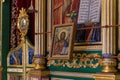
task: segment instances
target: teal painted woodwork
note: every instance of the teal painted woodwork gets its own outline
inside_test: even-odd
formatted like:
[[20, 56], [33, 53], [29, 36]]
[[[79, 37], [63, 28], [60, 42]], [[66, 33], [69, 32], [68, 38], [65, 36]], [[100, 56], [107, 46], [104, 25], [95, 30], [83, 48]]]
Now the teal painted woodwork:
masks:
[[[66, 67], [58, 66], [58, 67], [51, 65], [49, 68], [50, 70], [55, 71], [61, 71], [74, 72], [83, 72], [92, 73], [101, 72], [102, 68], [102, 66], [98, 66], [97, 68], [86, 67], [85, 69], [84, 67], [78, 68], [69, 68], [65, 66]], [[82, 53], [91, 54], [98, 53], [101, 57], [102, 53], [102, 51], [83, 51], [79, 52], [72, 52], [75, 54], [84, 54]], [[96, 61], [92, 62], [95, 63], [96, 63]], [[57, 59], [56, 62], [57, 64]], [[71, 63], [71, 60], [70, 61]], [[78, 62], [79, 62], [79, 61], [78, 60]]]

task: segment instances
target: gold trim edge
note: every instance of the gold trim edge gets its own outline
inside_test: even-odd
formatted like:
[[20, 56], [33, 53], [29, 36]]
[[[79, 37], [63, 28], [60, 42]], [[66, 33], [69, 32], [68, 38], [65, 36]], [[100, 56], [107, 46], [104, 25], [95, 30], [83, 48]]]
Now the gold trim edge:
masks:
[[87, 50], [102, 50], [102, 45], [93, 45], [95, 46], [91, 45], [93, 46], [74, 46], [73, 50], [74, 48], [74, 51]]
[[63, 76], [78, 77], [82, 78], [80, 77], [85, 78], [93, 78], [93, 73], [86, 73], [74, 72], [68, 72], [56, 71], [50, 71], [50, 75]]

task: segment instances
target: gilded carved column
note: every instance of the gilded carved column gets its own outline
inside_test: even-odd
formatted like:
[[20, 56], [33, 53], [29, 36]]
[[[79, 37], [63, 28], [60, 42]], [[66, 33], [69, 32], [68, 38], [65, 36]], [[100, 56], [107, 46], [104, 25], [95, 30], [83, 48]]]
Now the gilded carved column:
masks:
[[45, 34], [39, 34], [45, 32], [46, 24], [46, 0], [35, 0], [35, 10], [37, 10], [37, 12], [35, 14], [35, 34], [36, 32], [35, 37], [35, 54], [45, 55]]
[[[47, 32], [53, 32], [51, 31], [52, 25], [52, 19], [51, 21], [52, 17], [51, 14], [52, 16], [52, 6], [51, 8], [52, 4], [52, 0], [47, 0]], [[47, 51], [50, 51], [51, 47], [50, 49], [51, 45], [51, 41], [52, 42], [51, 38], [51, 34], [47, 34]]]
[[[118, 17], [119, 15], [118, 20], [118, 24], [120, 24], [120, 0], [118, 0]], [[120, 51], [120, 25], [118, 28], [118, 48]]]
[[[113, 27], [103, 28], [102, 30], [103, 34], [101, 35], [103, 36], [102, 39], [103, 43], [103, 47], [102, 52], [103, 50], [102, 54], [103, 53], [102, 55], [105, 57], [110, 57], [108, 58], [103, 58], [102, 62], [102, 66], [103, 66], [102, 72], [117, 72], [116, 67], [115, 69], [116, 65], [116, 59], [115, 59], [111, 57], [116, 55], [116, 30], [115, 26], [111, 26]], [[116, 8], [117, 10], [116, 5], [116, 0], [102, 0], [102, 17], [101, 21], [102, 19], [102, 23], [103, 27], [105, 25], [115, 25], [116, 23]]]
[[35, 9], [37, 12], [35, 14], [35, 56], [33, 58], [33, 62], [35, 65], [34, 69], [28, 72], [29, 76], [29, 80], [34, 80], [32, 79], [37, 80], [49, 80], [49, 72], [50, 71], [46, 70], [45, 63], [46, 63], [45, 60], [44, 56], [45, 58], [45, 46], [46, 48], [45, 43], [45, 34], [42, 34], [45, 32], [46, 24], [46, 0], [35, 0]]
[[45, 32], [46, 26], [46, 16], [45, 18], [46, 14], [46, 0], [35, 0], [35, 9], [37, 12], [35, 14], [35, 55], [33, 59], [35, 65], [35, 69], [45, 69], [45, 57], [44, 59], [45, 55], [45, 34], [41, 34]]
[[[102, 73], [93, 74], [93, 76], [95, 79], [96, 80], [120, 80], [120, 74], [115, 73], [117, 72], [116, 65], [117, 67], [117, 62], [115, 58], [111, 57], [117, 55], [116, 52], [116, 27], [114, 26], [111, 27], [103, 28], [102, 31], [102, 38], [103, 46], [102, 52], [103, 54], [101, 55], [105, 58], [102, 59], [102, 64], [103, 68], [101, 72], [104, 72]], [[109, 25], [115, 25], [116, 23], [116, 10], [117, 0], [102, 0], [102, 16], [101, 23], [102, 21], [102, 26]], [[110, 73], [112, 74], [109, 74]]]

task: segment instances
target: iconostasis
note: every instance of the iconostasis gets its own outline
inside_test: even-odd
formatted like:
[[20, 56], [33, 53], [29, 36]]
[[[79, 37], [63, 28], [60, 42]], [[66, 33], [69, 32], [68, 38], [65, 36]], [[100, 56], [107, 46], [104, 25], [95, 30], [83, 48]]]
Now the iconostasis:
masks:
[[[48, 57], [47, 55], [48, 60], [47, 65], [46, 65], [50, 71], [51, 79], [55, 80], [56, 79], [61, 79], [59, 80], [68, 79], [73, 79], [77, 78], [81, 79], [81, 77], [85, 80], [86, 78], [91, 80], [94, 78], [93, 75], [99, 72], [116, 72], [116, 59], [112, 58], [106, 58], [107, 57], [111, 57], [119, 54], [117, 52], [117, 47], [116, 45], [117, 39], [115, 35], [119, 32], [116, 28], [112, 27], [107, 27], [110, 25], [116, 25], [117, 21], [116, 22], [117, 8], [117, 1], [115, 0], [44, 0], [13, 0], [10, 2], [11, 6], [10, 5], [11, 12], [10, 10], [11, 15], [10, 20], [11, 20], [10, 29], [10, 51], [7, 58], [7, 67], [8, 79], [13, 80], [19, 80], [23, 79], [26, 80], [27, 71], [32, 68], [33, 68], [32, 61], [32, 57], [36, 54], [42, 55], [46, 58], [47, 53], [48, 53]], [[19, 22], [20, 24], [18, 25], [19, 14], [20, 14], [25, 11], [21, 8], [23, 7], [24, 8], [26, 13], [28, 16], [28, 18], [24, 17], [21, 18]], [[28, 19], [29, 23], [29, 29], [27, 23], [26, 25]], [[34, 48], [32, 45], [35, 45], [35, 50]], [[106, 57], [103, 59], [100, 57]], [[106, 63], [108, 64], [110, 65], [106, 65]], [[100, 27], [103, 26], [103, 28]], [[112, 71], [111, 69], [112, 66]]]
[[[72, 74], [76, 74], [73, 72], [83, 72], [79, 75], [85, 74], [83, 73], [88, 73], [90, 79], [92, 75], [89, 73], [104, 72], [116, 72], [117, 70], [115, 69], [116, 64], [114, 64], [116, 59], [112, 58], [106, 59], [107, 58], [102, 59], [102, 57], [111, 57], [119, 54], [117, 53], [116, 52], [116, 36], [113, 36], [117, 34], [117, 29], [114, 28], [110, 26], [107, 27], [106, 25], [116, 25], [117, 11], [117, 1], [113, 0], [49, 0], [48, 2], [47, 0], [48, 6], [48, 11], [47, 9], [48, 14], [47, 15], [48, 23], [47, 29], [48, 27], [48, 32], [52, 32], [52, 40], [51, 38], [51, 34], [48, 38], [48, 50], [50, 54], [50, 60], [48, 61], [48, 65], [52, 75], [56, 76], [58, 75], [64, 77], [65, 74], [68, 77], [72, 76], [69, 72], [69, 71], [74, 73]], [[72, 40], [70, 38], [72, 33], [69, 27], [70, 27], [71, 22], [72, 23], [76, 24], [72, 27], [76, 28], [73, 30], [75, 34], [73, 35]], [[110, 69], [107, 70], [108, 65], [106, 65], [104, 64], [108, 63], [108, 64], [112, 62], [114, 63], [109, 65], [115, 68]], [[61, 37], [62, 33], [65, 33], [65, 35]], [[68, 57], [68, 56], [72, 56], [73, 57], [69, 58]], [[72, 46], [71, 44], [67, 43], [72, 43]], [[78, 77], [77, 74], [76, 77]]]

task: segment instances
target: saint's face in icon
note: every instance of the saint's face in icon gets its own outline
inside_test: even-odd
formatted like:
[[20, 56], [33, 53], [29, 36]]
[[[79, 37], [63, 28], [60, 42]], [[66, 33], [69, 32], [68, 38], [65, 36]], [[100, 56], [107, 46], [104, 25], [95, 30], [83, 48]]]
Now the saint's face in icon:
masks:
[[65, 40], [66, 33], [64, 32], [63, 31], [60, 35], [60, 40]]

